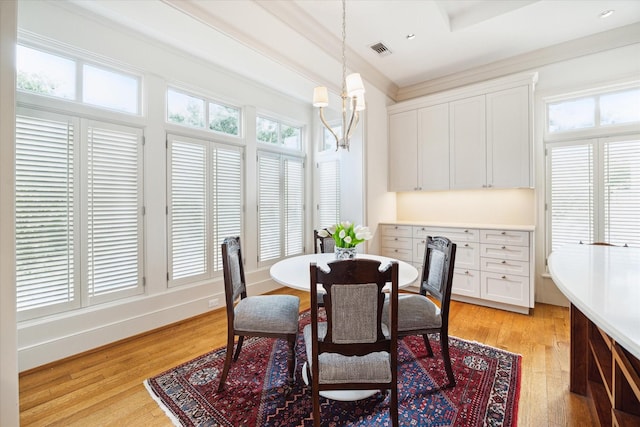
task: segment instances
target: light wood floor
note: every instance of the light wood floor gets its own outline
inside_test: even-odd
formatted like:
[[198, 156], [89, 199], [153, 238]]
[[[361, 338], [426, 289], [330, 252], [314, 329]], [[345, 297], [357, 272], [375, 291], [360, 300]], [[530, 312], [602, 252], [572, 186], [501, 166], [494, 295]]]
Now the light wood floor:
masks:
[[[226, 344], [226, 319], [223, 309], [219, 310], [90, 352], [23, 373], [20, 377], [20, 398], [21, 426], [171, 426], [169, 419], [152, 399], [142, 384], [143, 380]], [[518, 426], [597, 426], [595, 412], [585, 399], [568, 391], [569, 375], [569, 309], [537, 303], [533, 314], [528, 316], [462, 303], [452, 302], [449, 334], [465, 339], [477, 341], [523, 355], [521, 392], [518, 421]], [[281, 292], [296, 293], [301, 299], [301, 310], [309, 307], [308, 294], [287, 289]]]

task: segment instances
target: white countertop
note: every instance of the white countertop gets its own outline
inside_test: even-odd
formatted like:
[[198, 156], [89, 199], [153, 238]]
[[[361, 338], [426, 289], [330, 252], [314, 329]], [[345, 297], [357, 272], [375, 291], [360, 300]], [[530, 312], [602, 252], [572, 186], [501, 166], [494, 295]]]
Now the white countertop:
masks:
[[553, 252], [548, 259], [549, 270], [556, 285], [567, 298], [587, 317], [623, 347], [637, 358], [640, 358], [640, 248], [632, 248], [592, 245], [567, 245]]
[[388, 222], [381, 222], [381, 224], [400, 225], [410, 225], [430, 227], [462, 228], [487, 229], [511, 230], [524, 231], [535, 231], [535, 226], [531, 225], [521, 224], [517, 225], [491, 224], [467, 223], [432, 222], [416, 221], [390, 221]]

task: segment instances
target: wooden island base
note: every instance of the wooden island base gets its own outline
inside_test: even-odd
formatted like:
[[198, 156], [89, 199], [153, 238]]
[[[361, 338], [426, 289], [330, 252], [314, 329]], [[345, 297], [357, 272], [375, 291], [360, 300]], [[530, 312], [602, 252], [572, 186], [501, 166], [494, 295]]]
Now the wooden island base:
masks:
[[591, 397], [595, 406], [601, 426], [640, 427], [640, 361], [621, 346], [599, 328], [577, 308], [572, 303], [571, 308], [571, 342], [570, 391], [582, 395]]

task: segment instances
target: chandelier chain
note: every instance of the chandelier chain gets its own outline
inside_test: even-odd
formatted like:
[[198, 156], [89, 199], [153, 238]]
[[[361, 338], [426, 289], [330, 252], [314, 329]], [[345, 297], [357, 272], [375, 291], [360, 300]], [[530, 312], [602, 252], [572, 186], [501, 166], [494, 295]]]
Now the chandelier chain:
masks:
[[345, 94], [346, 92], [346, 71], [347, 67], [346, 62], [346, 0], [342, 0], [342, 60], [342, 93]]

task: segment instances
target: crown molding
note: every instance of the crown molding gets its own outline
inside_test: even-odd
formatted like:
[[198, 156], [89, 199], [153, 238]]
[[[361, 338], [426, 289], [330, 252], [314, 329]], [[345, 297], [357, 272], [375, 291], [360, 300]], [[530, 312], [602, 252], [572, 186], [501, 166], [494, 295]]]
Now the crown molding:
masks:
[[394, 94], [389, 96], [397, 102], [435, 93], [512, 74], [528, 71], [551, 64], [634, 44], [640, 43], [640, 22], [630, 25], [559, 44], [471, 69], [426, 81], [421, 83], [401, 88]]

